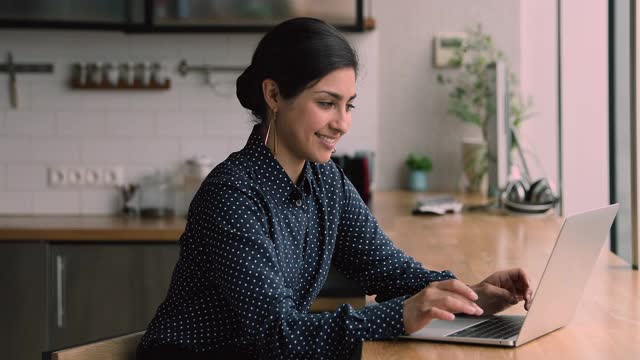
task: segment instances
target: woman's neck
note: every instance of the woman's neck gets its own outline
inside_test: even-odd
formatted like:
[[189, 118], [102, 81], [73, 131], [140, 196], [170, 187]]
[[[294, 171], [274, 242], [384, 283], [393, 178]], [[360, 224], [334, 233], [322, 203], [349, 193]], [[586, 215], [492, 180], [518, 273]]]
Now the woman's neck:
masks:
[[[274, 157], [283, 168], [293, 183], [297, 184], [305, 164], [305, 160], [296, 157], [292, 155], [288, 148], [286, 148], [280, 139], [277, 139], [277, 135], [273, 137], [274, 130], [272, 127], [266, 145]], [[265, 136], [266, 136], [268, 125], [263, 130]], [[277, 140], [277, 152], [275, 143]]]

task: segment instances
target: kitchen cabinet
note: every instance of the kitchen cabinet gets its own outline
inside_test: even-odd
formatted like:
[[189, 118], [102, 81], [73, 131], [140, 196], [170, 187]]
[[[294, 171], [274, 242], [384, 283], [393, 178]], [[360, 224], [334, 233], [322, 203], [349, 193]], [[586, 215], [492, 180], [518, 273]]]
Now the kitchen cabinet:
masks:
[[54, 28], [83, 29], [103, 29], [122, 30], [126, 24], [142, 23], [144, 18], [144, 2], [125, 0], [98, 0], [94, 1], [78, 0], [22, 0], [18, 1], [6, 1], [0, 2], [0, 27]]
[[0, 243], [0, 346], [3, 358], [20, 360], [27, 359], [33, 360], [41, 358], [41, 351], [48, 346], [47, 295], [47, 284], [46, 275], [47, 263], [46, 244], [42, 242], [32, 242], [28, 243]]
[[124, 333], [142, 330], [147, 326], [159, 304], [163, 301], [179, 251], [177, 243], [124, 243], [120, 242], [98, 243], [0, 243], [0, 271], [5, 295], [0, 297], [3, 313], [1, 345], [3, 349], [8, 349], [12, 359], [39, 359], [41, 351], [58, 348]]
[[313, 0], [103, 0], [86, 2], [81, 0], [23, 0], [19, 2], [9, 2], [0, 6], [0, 27], [62, 28], [79, 29], [108, 29], [132, 32], [265, 32], [273, 26], [289, 18], [303, 16], [320, 18], [344, 31], [361, 31], [373, 28], [373, 22], [364, 18], [364, 0], [328, 0], [320, 2]]
[[[98, 339], [145, 329], [155, 313], [157, 308], [165, 298], [179, 253], [178, 243], [174, 241], [76, 241], [0, 241], [0, 310], [0, 346], [3, 350], [3, 358], [18, 360], [39, 359], [42, 351], [65, 347]], [[364, 294], [358, 284], [331, 270], [319, 297], [319, 307], [314, 311], [334, 311], [338, 305], [350, 301], [355, 307], [363, 306]]]
[[[49, 254], [49, 283], [51, 284], [48, 296], [50, 300], [49, 312], [50, 346], [54, 348], [67, 346], [100, 338], [146, 328], [157, 307], [166, 293], [170, 278], [170, 272], [177, 259], [178, 249], [177, 244], [162, 244], [158, 245], [142, 244], [99, 243], [97, 244], [51, 244]], [[166, 256], [157, 258], [152, 255], [163, 251]]]

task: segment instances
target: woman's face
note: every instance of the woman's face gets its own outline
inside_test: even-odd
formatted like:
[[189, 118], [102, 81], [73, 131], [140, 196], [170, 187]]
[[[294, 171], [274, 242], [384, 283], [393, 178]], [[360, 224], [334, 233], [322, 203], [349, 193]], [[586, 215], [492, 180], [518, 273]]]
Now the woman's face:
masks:
[[341, 68], [330, 73], [317, 82], [314, 86], [306, 89], [294, 98], [280, 102], [276, 121], [278, 144], [278, 158], [284, 155], [292, 161], [302, 161], [307, 160], [318, 163], [324, 163], [328, 162], [335, 147], [342, 136], [347, 133], [351, 125], [351, 111], [353, 107], [353, 101], [356, 96], [355, 89], [355, 71], [351, 68]]

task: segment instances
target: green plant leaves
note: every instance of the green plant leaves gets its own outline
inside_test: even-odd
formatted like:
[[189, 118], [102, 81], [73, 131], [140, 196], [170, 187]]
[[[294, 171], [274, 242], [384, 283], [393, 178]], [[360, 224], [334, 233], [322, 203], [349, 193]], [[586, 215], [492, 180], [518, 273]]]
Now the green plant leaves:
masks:
[[427, 156], [417, 155], [413, 154], [409, 154], [405, 162], [407, 166], [410, 170], [417, 171], [423, 171], [427, 172], [431, 171], [432, 167], [432, 160]]

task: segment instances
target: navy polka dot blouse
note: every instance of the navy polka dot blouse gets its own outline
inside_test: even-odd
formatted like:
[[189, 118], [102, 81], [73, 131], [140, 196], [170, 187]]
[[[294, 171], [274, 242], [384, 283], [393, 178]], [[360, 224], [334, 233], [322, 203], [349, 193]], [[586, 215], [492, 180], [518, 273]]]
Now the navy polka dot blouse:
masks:
[[[265, 359], [333, 359], [348, 358], [357, 345], [364, 340], [390, 339], [403, 334], [403, 301], [426, 286], [429, 282], [455, 278], [449, 271], [430, 271], [395, 247], [385, 234], [342, 171], [331, 161], [325, 165], [306, 162], [299, 183], [294, 184], [264, 144], [256, 125], [244, 149], [232, 154], [209, 174], [191, 204], [186, 228], [180, 239], [181, 251], [166, 299], [159, 307], [140, 344], [142, 351], [170, 345], [197, 352], [209, 352], [218, 349], [240, 349]], [[308, 314], [310, 305], [323, 286], [331, 264], [345, 276], [358, 282], [367, 294], [375, 294], [378, 303], [356, 310], [346, 303], [331, 313]]]

